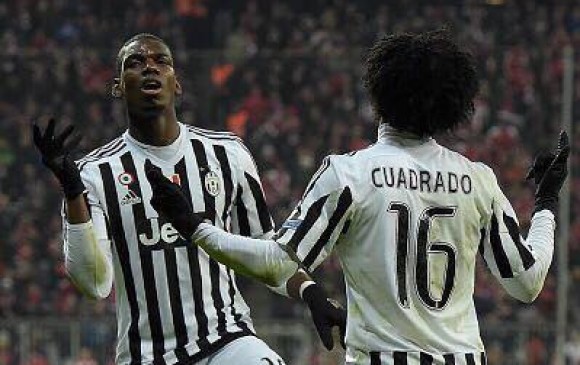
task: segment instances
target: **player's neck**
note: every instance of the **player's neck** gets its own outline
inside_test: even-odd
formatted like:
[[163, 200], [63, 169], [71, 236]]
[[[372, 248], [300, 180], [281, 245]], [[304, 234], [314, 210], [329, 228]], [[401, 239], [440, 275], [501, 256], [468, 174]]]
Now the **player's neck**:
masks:
[[175, 114], [175, 110], [164, 113], [150, 117], [152, 118], [139, 116], [141, 117], [129, 116], [129, 134], [136, 140], [144, 144], [155, 146], [162, 146], [169, 145], [178, 138], [180, 128]]

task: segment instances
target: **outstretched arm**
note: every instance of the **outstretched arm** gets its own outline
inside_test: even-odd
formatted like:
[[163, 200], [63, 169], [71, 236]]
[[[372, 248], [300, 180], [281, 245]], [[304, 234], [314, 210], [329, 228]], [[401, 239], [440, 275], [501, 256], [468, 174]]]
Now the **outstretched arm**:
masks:
[[483, 236], [480, 251], [491, 270], [511, 296], [525, 302], [532, 302], [541, 292], [547, 273], [551, 264], [554, 248], [555, 215], [558, 204], [558, 195], [567, 175], [567, 161], [570, 150], [567, 135], [563, 132], [560, 137], [558, 148], [554, 153], [543, 154], [537, 157], [527, 177], [533, 178], [537, 186], [535, 197], [535, 207], [528, 236], [525, 241], [520, 235], [519, 226], [515, 213], [510, 203], [497, 186], [494, 200], [493, 213], [488, 226], [482, 232]]
[[222, 230], [204, 221], [202, 215], [194, 213], [190, 202], [178, 185], [172, 183], [161, 174], [150, 162], [146, 160], [146, 168], [147, 176], [151, 184], [153, 193], [151, 204], [158, 212], [166, 217], [183, 237], [189, 238], [204, 249], [211, 257], [235, 270], [239, 273], [256, 279], [293, 297], [303, 299], [308, 305], [318, 332], [325, 346], [330, 350], [333, 346], [331, 331], [333, 326], [338, 325], [343, 339], [346, 325], [346, 313], [331, 302], [327, 297], [323, 289], [312, 281], [305, 271], [298, 270], [301, 264], [299, 259], [294, 260], [295, 255], [288, 255], [285, 248], [272, 239], [263, 239], [240, 236]]

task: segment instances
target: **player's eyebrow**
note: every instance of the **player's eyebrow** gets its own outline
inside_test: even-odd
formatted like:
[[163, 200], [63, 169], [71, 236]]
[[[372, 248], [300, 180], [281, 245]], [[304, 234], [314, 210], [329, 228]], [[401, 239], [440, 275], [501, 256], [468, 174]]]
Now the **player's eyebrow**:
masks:
[[161, 52], [150, 54], [146, 54], [142, 52], [137, 51], [129, 54], [124, 58], [124, 62], [125, 61], [132, 59], [143, 59], [146, 57], [152, 57], [156, 59], [165, 58], [166, 58], [171, 61], [173, 61], [171, 55], [165, 52]]

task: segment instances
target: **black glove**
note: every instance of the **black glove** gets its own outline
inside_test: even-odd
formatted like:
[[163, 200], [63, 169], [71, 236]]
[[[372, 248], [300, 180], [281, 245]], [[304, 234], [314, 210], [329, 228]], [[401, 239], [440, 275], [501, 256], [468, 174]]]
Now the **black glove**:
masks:
[[67, 126], [59, 135], [55, 135], [56, 120], [51, 118], [43, 135], [40, 128], [37, 124], [33, 124], [32, 130], [34, 143], [41, 155], [43, 164], [52, 171], [58, 180], [61, 186], [66, 199], [73, 199], [84, 192], [85, 188], [81, 178], [80, 173], [75, 163], [70, 157], [71, 151], [77, 146], [81, 139], [81, 136], [77, 136], [71, 139], [70, 137], [74, 129], [72, 125]]
[[528, 172], [526, 179], [534, 179], [536, 185], [534, 213], [544, 209], [550, 209], [555, 215], [558, 209], [558, 196], [568, 173], [567, 162], [570, 152], [570, 146], [566, 132], [562, 131], [560, 134], [558, 146], [556, 152], [545, 152], [538, 154]]
[[159, 168], [154, 166], [148, 159], [145, 163], [145, 171], [152, 188], [152, 197], [150, 202], [153, 207], [159, 214], [164, 216], [185, 239], [189, 240], [199, 225], [203, 220], [202, 216], [193, 212], [193, 208], [191, 203], [179, 185], [172, 182], [163, 175]]
[[312, 319], [314, 323], [319, 336], [325, 346], [329, 351], [334, 347], [334, 343], [332, 335], [332, 329], [335, 325], [339, 327], [341, 343], [342, 347], [345, 348], [344, 337], [345, 339], [346, 321], [347, 315], [345, 310], [338, 305], [334, 300], [328, 298], [323, 288], [317, 284], [312, 284], [303, 290], [302, 297], [307, 304], [311, 312]]

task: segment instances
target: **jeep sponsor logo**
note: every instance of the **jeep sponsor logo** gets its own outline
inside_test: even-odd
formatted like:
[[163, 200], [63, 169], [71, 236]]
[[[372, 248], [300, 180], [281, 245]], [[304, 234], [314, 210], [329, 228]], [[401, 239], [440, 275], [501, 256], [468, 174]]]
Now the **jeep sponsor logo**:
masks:
[[143, 245], [153, 250], [162, 249], [187, 245], [187, 241], [181, 237], [177, 230], [168, 222], [161, 218], [153, 218], [145, 221], [139, 225], [137, 231], [139, 242]]

